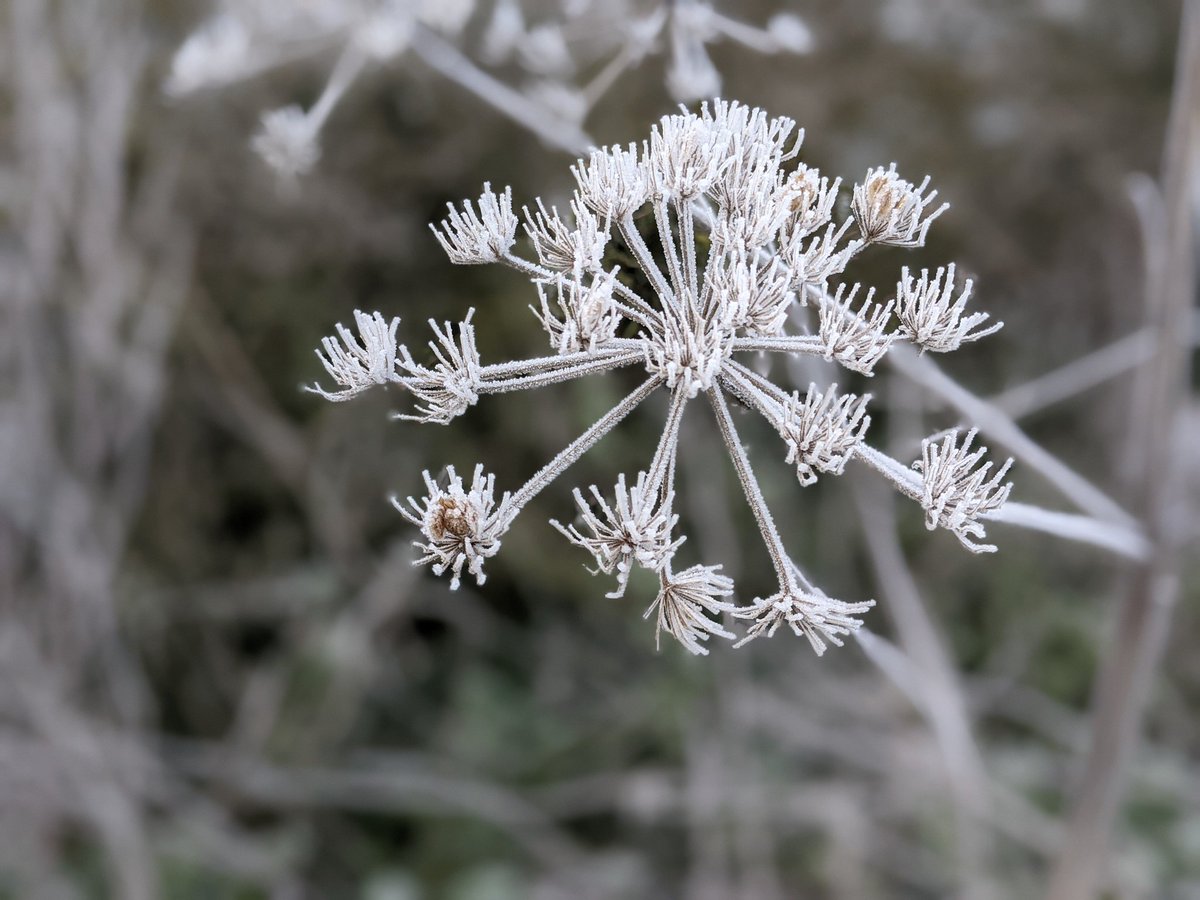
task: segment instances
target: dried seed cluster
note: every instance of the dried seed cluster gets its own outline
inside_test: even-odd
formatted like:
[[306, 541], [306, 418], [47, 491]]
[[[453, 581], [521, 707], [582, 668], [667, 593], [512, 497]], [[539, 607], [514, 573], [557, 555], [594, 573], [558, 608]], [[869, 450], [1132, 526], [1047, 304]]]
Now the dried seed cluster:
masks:
[[[785, 550], [730, 413], [728, 395], [760, 414], [779, 432], [802, 486], [841, 471], [857, 457], [923, 506], [928, 526], [949, 529], [972, 551], [985, 551], [983, 520], [995, 514], [1008, 497], [1007, 464], [997, 470], [956, 433], [924, 443], [922, 457], [911, 469], [865, 444], [868, 397], [810, 386], [803, 398], [774, 384], [742, 361], [758, 353], [817, 356], [869, 377], [896, 340], [941, 353], [994, 332], [986, 313], [964, 314], [972, 283], [956, 290], [953, 266], [914, 279], [906, 268], [886, 304], [854, 282], [829, 285], [870, 244], [918, 247], [945, 206], [932, 207], [937, 193], [902, 179], [893, 166], [871, 170], [853, 189], [850, 218], [833, 222], [840, 184], [801, 164], [790, 167], [802, 138], [791, 121], [730, 101], [662, 118], [642, 146], [600, 148], [572, 168], [578, 185], [567, 219], [541, 202], [522, 213], [536, 260], [514, 254], [519, 222], [509, 190], [496, 194], [487, 185], [477, 203], [465, 202], [432, 229], [453, 263], [504, 263], [530, 277], [541, 301], [531, 309], [550, 340], [551, 355], [484, 366], [479, 359], [470, 315], [456, 327], [434, 324], [433, 365], [422, 365], [395, 339], [399, 320], [357, 313], [358, 337], [342, 327], [317, 353], [340, 390], [320, 394], [340, 401], [378, 384], [395, 384], [413, 393], [416, 421], [446, 423], [489, 393], [535, 388], [619, 367], [644, 366], [646, 380], [517, 490], [495, 497], [493, 477], [477, 466], [469, 487], [452, 469], [445, 489], [426, 474], [427, 495], [396, 506], [422, 531], [421, 558], [457, 586], [464, 570], [483, 584], [483, 566], [525, 504], [660, 387], [671, 396], [663, 434], [645, 471], [618, 476], [611, 503], [599, 488], [574, 492], [580, 515], [574, 524], [552, 523], [569, 541], [592, 555], [599, 572], [617, 577], [615, 596], [622, 596], [634, 566], [656, 573], [660, 590], [646, 614], [693, 653], [705, 653], [709, 637], [735, 638], [718, 617], [724, 612], [751, 622], [740, 644], [786, 625], [820, 652], [856, 629], [872, 601], [846, 602], [828, 597], [807, 580]], [[702, 395], [711, 408], [775, 569], [779, 590], [743, 606], [732, 603], [733, 583], [714, 566], [698, 564], [676, 572], [674, 560], [684, 540], [674, 511], [676, 454], [684, 408]], [[606, 246], [619, 239], [640, 270], [640, 282], [601, 268]], [[802, 333], [807, 308], [815, 307], [816, 333]], [[634, 220], [644, 213], [654, 225], [647, 236]]]

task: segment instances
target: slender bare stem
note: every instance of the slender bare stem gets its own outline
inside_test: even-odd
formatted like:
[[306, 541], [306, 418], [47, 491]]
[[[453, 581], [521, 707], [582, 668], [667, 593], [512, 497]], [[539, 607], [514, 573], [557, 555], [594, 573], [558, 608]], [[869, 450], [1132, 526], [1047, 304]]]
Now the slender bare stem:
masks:
[[[665, 200], [655, 200], [653, 204], [655, 221], [672, 285], [677, 297], [684, 295], [687, 284], [684, 279], [682, 268], [673, 233], [670, 224], [670, 214], [668, 205]], [[693, 303], [695, 298], [693, 294]]]
[[636, 226], [632, 214], [628, 214], [618, 222], [622, 236], [634, 255], [640, 267], [647, 276], [665, 305], [673, 303], [675, 298], [671, 288]]
[[687, 282], [693, 297], [699, 299], [699, 290], [695, 236], [695, 222], [691, 203], [683, 200], [676, 200], [675, 209], [679, 223]]
[[544, 108], [532, 102], [524, 96], [486, 73], [450, 44], [428, 28], [420, 27], [410, 44], [413, 51], [427, 64], [439, 73], [470, 91], [500, 112], [530, 130], [549, 145], [573, 155], [581, 154], [594, 144], [591, 138], [576, 125], [559, 117], [554, 117]]
[[664, 497], [670, 490], [669, 483], [674, 470], [676, 452], [678, 445], [678, 436], [684, 408], [689, 400], [682, 384], [673, 391], [665, 426], [651, 465], [648, 480], [648, 488], [658, 489]]
[[753, 512], [780, 582], [781, 589], [794, 588], [794, 578], [792, 567], [756, 478], [729, 411], [727, 403], [720, 388], [714, 386], [708, 392], [718, 425], [733, 462], [747, 500]]
[[505, 514], [510, 521], [531, 499], [593, 446], [597, 443], [660, 385], [663, 380], [658, 376], [650, 378], [625, 398], [544, 466], [520, 489], [507, 500]]
[[644, 355], [639, 351], [627, 351], [627, 352], [581, 362], [575, 365], [559, 368], [550, 371], [496, 381], [481, 381], [474, 386], [479, 394], [491, 394], [536, 388], [629, 365], [642, 359]]
[[565, 369], [587, 362], [597, 361], [599, 354], [608, 357], [618, 357], [627, 353], [632, 347], [622, 346], [608, 353], [605, 349], [594, 351], [579, 351], [565, 354], [513, 361], [482, 366], [477, 372], [482, 380], [500, 380], [512, 377]]
[[824, 351], [820, 339], [815, 336], [789, 336], [774, 338], [756, 338], [744, 337], [734, 338], [731, 343], [734, 352], [753, 351], [789, 353], [787, 354], [803, 353], [814, 355], [823, 355]]
[[365, 65], [366, 60], [363, 52], [356, 42], [350, 41], [340, 56], [328, 81], [321, 95], [305, 116], [315, 132], [320, 130], [335, 107], [354, 80], [361, 72]]

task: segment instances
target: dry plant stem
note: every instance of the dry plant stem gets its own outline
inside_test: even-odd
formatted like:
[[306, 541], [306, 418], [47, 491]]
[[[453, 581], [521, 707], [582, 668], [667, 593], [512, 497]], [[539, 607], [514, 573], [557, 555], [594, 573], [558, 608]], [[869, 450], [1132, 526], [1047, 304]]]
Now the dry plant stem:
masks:
[[680, 200], [676, 200], [675, 209], [681, 231], [681, 242], [685, 255], [684, 261], [687, 275], [687, 285], [693, 297], [698, 297], [700, 293], [695, 238], [695, 221], [691, 203]]
[[791, 337], [765, 338], [735, 338], [732, 342], [733, 351], [757, 351], [791, 353], [801, 353], [815, 355], [822, 355], [824, 351], [819, 338], [811, 336], [795, 336]]
[[662, 272], [637, 228], [631, 213], [624, 216], [619, 223], [619, 229], [623, 238], [643, 271], [650, 280], [657, 294], [662, 298], [664, 303], [674, 304], [674, 295]]
[[660, 241], [667, 264], [669, 277], [677, 295], [682, 294], [685, 283], [683, 277], [680, 259], [673, 232], [670, 226], [670, 215], [668, 205], [665, 200], [658, 200], [652, 203]]
[[1073, 806], [1066, 842], [1052, 874], [1048, 895], [1053, 900], [1090, 900], [1105, 881], [1110, 836], [1126, 785], [1129, 759], [1137, 745], [1149, 689], [1163, 649], [1169, 620], [1179, 589], [1179, 529], [1173, 520], [1178, 494], [1179, 465], [1172, 448], [1175, 426], [1186, 395], [1189, 375], [1188, 347], [1182, 338], [1187, 332], [1195, 290], [1194, 245], [1190, 205], [1197, 148], [1195, 111], [1200, 101], [1200, 1], [1188, 0], [1184, 6], [1174, 94], [1168, 124], [1162, 181], [1165, 210], [1164, 241], [1147, 243], [1146, 297], [1148, 324], [1155, 336], [1156, 351], [1142, 370], [1137, 396], [1144, 411], [1144, 427], [1133, 431], [1140, 452], [1137, 501], [1152, 548], [1150, 558], [1133, 573], [1133, 584], [1118, 609], [1112, 632], [1114, 643], [1098, 678], [1090, 746], [1082, 780]]
[[627, 44], [585, 85], [581, 93], [585, 101], [585, 111], [591, 111], [600, 100], [612, 87], [623, 73], [628, 69], [639, 54], [636, 48]]
[[1145, 535], [1138, 529], [1104, 522], [1087, 516], [1044, 509], [1033, 505], [1010, 500], [999, 510], [986, 514], [983, 518], [1092, 545], [1129, 559], [1141, 561], [1147, 559], [1150, 553], [1150, 547]]
[[649, 487], [658, 491], [661, 497], [670, 492], [672, 486], [678, 442], [678, 436], [684, 409], [688, 401], [686, 394], [682, 387], [677, 387], [672, 394], [663, 434], [660, 440], [651, 465], [647, 482]]
[[559, 383], [568, 378], [572, 379], [628, 365], [642, 360], [643, 354], [639, 351], [631, 351], [597, 358], [595, 354], [590, 354], [587, 360], [574, 365], [555, 368], [548, 372], [542, 372], [496, 381], [482, 381], [474, 387], [479, 394], [492, 394], [540, 387]]
[[[727, 366], [721, 377], [721, 382], [734, 396], [769, 420], [778, 414], [778, 409], [768, 405], [768, 393], [780, 403], [786, 398], [782, 391], [763, 379], [756, 379], [753, 372], [735, 362]], [[753, 390], [750, 385], [758, 386], [759, 390]], [[768, 384], [771, 390], [765, 389]]]
[[662, 383], [662, 379], [656, 376], [648, 379], [542, 468], [519, 490], [507, 500], [505, 514], [511, 519], [546, 486], [607, 434]]
[[356, 42], [351, 41], [339, 56], [334, 69], [324, 89], [316, 102], [306, 115], [313, 130], [318, 131], [323, 127], [328, 118], [347, 90], [365, 67], [366, 57]]
[[747, 500], [753, 512], [778, 577], [781, 589], [796, 588], [793, 569], [758, 483], [751, 470], [750, 463], [731, 416], [722, 391], [714, 386], [708, 393], [723, 439], [729, 451]]
[[1153, 351], [1153, 337], [1148, 329], [1143, 329], [1036, 378], [1008, 389], [988, 399], [989, 403], [1015, 419], [1019, 419], [1071, 398], [1141, 365]]
[[442, 75], [465, 88], [500, 112], [534, 133], [548, 145], [572, 155], [584, 153], [595, 142], [577, 126], [565, 120], [551, 116], [546, 110], [497, 80], [479, 68], [452, 45], [430, 29], [418, 25], [411, 43], [412, 50], [427, 64]]
[[567, 370], [597, 359], [598, 354], [609, 358], [620, 356], [620, 352], [604, 353], [581, 351], [556, 356], [527, 359], [487, 365], [479, 367], [479, 376], [482, 381], [494, 380], [503, 381], [508, 377]]
[[[625, 302], [618, 305], [622, 312], [638, 324], [648, 327], [647, 317], [654, 317], [658, 313], [646, 301], [618, 280], [613, 280], [613, 289]], [[551, 283], [555, 280], [557, 274], [538, 264], [524, 259], [509, 252], [502, 257], [501, 262], [529, 276]], [[575, 278], [564, 279], [564, 281], [581, 289], [585, 288]], [[485, 367], [485, 373], [489, 367]]]

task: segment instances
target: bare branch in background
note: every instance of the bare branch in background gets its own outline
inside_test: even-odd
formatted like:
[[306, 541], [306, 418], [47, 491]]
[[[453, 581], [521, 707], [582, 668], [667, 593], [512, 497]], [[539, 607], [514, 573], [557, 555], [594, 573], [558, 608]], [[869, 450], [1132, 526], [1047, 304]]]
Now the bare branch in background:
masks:
[[1145, 295], [1147, 328], [1153, 336], [1154, 354], [1139, 368], [1129, 441], [1133, 470], [1134, 501], [1151, 546], [1150, 557], [1132, 572], [1132, 584], [1116, 608], [1110, 634], [1111, 649], [1104, 655], [1097, 681], [1092, 714], [1092, 731], [1085, 767], [1074, 799], [1067, 838], [1051, 878], [1048, 896], [1054, 900], [1088, 900], [1102, 889], [1109, 874], [1108, 845], [1127, 782], [1129, 761], [1140, 739], [1143, 716], [1167, 636], [1167, 630], [1180, 588], [1180, 560], [1187, 522], [1180, 507], [1181, 462], [1176, 434], [1189, 384], [1191, 346], [1188, 339], [1196, 294], [1196, 247], [1193, 198], [1200, 145], [1196, 110], [1200, 107], [1200, 2], [1186, 0], [1183, 7], [1174, 91], [1164, 153], [1159, 214], [1144, 219]]

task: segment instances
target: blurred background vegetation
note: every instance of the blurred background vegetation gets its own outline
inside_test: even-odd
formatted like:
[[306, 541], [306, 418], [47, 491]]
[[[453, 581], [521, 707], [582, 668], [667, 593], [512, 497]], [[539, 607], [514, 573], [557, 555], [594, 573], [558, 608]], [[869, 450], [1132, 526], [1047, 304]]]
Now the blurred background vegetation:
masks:
[[[487, 586], [457, 591], [413, 566], [412, 532], [385, 500], [421, 490], [421, 471], [485, 462], [505, 487], [518, 484], [629, 390], [622, 376], [597, 377], [530, 394], [490, 396], [448, 427], [388, 421], [402, 398], [382, 391], [336, 406], [298, 389], [323, 375], [312, 349], [356, 308], [402, 316], [404, 340], [423, 346], [427, 318], [458, 320], [473, 306], [485, 361], [543, 353], [528, 282], [507, 269], [450, 266], [425, 225], [486, 181], [512, 185], [517, 203], [568, 198], [571, 159], [407, 55], [368, 70], [332, 115], [314, 172], [282, 186], [248, 147], [261, 110], [316, 99], [336, 54], [322, 53], [231, 87], [171, 101], [160, 89], [173, 51], [209, 10], [202, 3], [15, 0], [0, 15], [0, 295], [8, 306], [0, 405], [1, 460], [0, 897], [225, 898], [686, 898], [1033, 897], [1044, 891], [1088, 741], [1088, 712], [1129, 566], [1102, 551], [995, 525], [996, 556], [967, 555], [948, 534], [926, 532], [916, 505], [896, 503], [896, 540], [965, 706], [988, 798], [972, 801], [931, 713], [854, 641], [819, 658], [787, 635], [694, 659], [671, 641], [656, 653], [644, 582], [614, 601], [545, 519], [570, 517], [570, 491], [644, 466], [662, 425], [658, 407], [636, 415], [534, 503], [490, 563]], [[1144, 251], [1128, 179], [1159, 174], [1179, 31], [1179, 4], [1102, 0], [815, 0], [791, 5], [814, 33], [810, 54], [759, 55], [727, 41], [711, 48], [727, 96], [796, 119], [808, 132], [801, 159], [849, 182], [892, 160], [909, 179], [927, 174], [951, 205], [922, 251], [881, 251], [855, 274], [885, 290], [898, 268], [956, 263], [977, 280], [977, 302], [1007, 326], [944, 364], [979, 396], [997, 396], [1138, 330], [1143, 318]], [[1104, 879], [1109, 897], [1200, 897], [1200, 669], [1195, 652], [1200, 584], [1194, 542]], [[743, 433], [793, 554], [833, 596], [879, 598], [866, 627], [909, 649], [865, 542], [860, 512], [884, 501], [864, 469], [800, 490], [773, 435], [747, 417]], [[684, 422], [681, 510], [705, 559], [724, 560], [743, 602], [768, 586], [767, 560], [710, 422], [697, 415]], [[1118, 499], [1129, 500], [1130, 377], [1119, 377], [1020, 419], [1035, 440]], [[620, 80], [586, 124], [596, 142], [638, 141], [673, 104], [654, 53]], [[881, 374], [873, 434], [905, 446], [956, 419]], [[1061, 508], [1057, 495], [1017, 465], [1015, 498]], [[780, 3], [723, 4], [730, 16], [763, 23]], [[119, 411], [142, 410], [127, 440], [104, 431]], [[92, 315], [98, 294], [129, 297], [119, 316]], [[470, 49], [488, 22], [484, 3], [460, 39]], [[123, 109], [106, 78], [123, 65], [129, 92]], [[157, 350], [139, 358], [137, 335], [153, 331]], [[37, 319], [31, 344], [16, 325]]]

